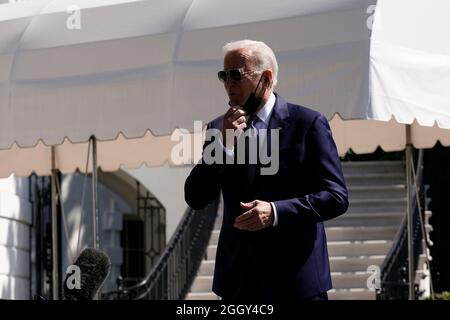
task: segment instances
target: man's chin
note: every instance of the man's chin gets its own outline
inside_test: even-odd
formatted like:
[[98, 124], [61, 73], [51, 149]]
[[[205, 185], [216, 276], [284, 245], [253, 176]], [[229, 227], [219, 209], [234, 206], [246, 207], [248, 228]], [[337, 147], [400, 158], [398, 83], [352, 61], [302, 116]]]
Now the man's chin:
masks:
[[230, 106], [235, 106], [233, 107], [240, 106], [243, 104], [241, 103], [240, 102], [240, 101], [236, 99], [230, 98]]

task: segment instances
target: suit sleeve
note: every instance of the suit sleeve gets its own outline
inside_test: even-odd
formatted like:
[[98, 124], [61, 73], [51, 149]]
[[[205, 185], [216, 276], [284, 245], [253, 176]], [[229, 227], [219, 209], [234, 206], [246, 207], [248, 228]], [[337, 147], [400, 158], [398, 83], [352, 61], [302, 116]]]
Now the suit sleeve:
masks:
[[298, 183], [310, 183], [313, 187], [314, 192], [300, 197], [277, 201], [273, 202], [277, 209], [279, 227], [291, 227], [309, 221], [323, 221], [331, 219], [340, 215], [346, 212], [348, 207], [348, 192], [346, 186], [339, 157], [327, 119], [323, 116], [319, 114], [314, 120], [306, 135], [305, 139], [308, 165], [312, 168], [311, 173], [312, 181], [300, 182]]
[[[197, 165], [195, 165], [185, 182], [184, 188], [185, 200], [190, 207], [197, 210], [201, 209], [216, 200], [220, 193], [222, 176], [224, 171], [224, 164], [217, 163], [207, 164], [204, 160], [204, 153], [202, 158]], [[209, 141], [205, 141], [203, 148], [203, 152], [207, 146], [212, 143], [220, 143], [216, 138]], [[211, 128], [211, 123], [207, 125], [207, 130]], [[220, 149], [224, 153], [225, 153], [221, 147]]]

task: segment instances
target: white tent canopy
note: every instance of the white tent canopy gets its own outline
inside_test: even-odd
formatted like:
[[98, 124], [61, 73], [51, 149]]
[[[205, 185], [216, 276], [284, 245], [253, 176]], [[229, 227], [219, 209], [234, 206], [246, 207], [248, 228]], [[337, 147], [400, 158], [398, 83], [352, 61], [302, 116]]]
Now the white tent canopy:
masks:
[[[171, 161], [170, 151], [174, 144], [169, 135], [176, 128], [185, 128], [193, 132], [194, 121], [208, 122], [227, 109], [225, 92], [215, 76], [222, 65], [222, 47], [226, 42], [245, 38], [263, 40], [275, 50], [280, 66], [278, 92], [290, 101], [316, 109], [329, 118], [341, 155], [351, 148], [357, 152], [371, 152], [379, 145], [387, 151], [403, 150], [406, 139], [404, 123], [416, 122], [412, 129], [412, 143], [417, 147], [432, 147], [438, 140], [450, 146], [450, 131], [441, 129], [450, 127], [450, 44], [445, 40], [450, 23], [444, 16], [450, 9], [449, 1], [379, 0], [374, 18], [374, 0], [288, 0], [282, 1], [262, 0], [174, 0], [169, 3], [159, 0], [37, 0], [0, 5], [0, 177], [14, 173], [25, 176], [34, 170], [40, 174], [49, 174], [51, 169], [50, 145], [56, 146], [56, 166], [66, 173], [85, 166], [88, 140], [93, 134], [98, 140], [98, 163], [105, 170], [116, 170], [122, 165], [130, 168], [143, 165], [179, 164]], [[369, 27], [374, 19], [373, 34]]]
[[436, 121], [440, 128], [450, 128], [450, 45], [449, 37], [450, 25], [449, 15], [450, 9], [450, 2], [445, 0], [428, 1], [414, 0], [398, 0], [392, 1], [384, 0], [379, 2], [371, 42], [370, 62], [371, 106], [369, 114], [369, 118], [386, 121], [394, 116], [398, 122], [411, 124], [415, 118], [419, 124], [432, 127]]

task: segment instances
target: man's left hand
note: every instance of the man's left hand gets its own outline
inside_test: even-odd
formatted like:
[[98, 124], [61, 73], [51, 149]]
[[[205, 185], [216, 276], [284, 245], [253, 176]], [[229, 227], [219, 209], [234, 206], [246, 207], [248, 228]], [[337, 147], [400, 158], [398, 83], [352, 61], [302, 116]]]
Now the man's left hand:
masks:
[[241, 215], [237, 217], [233, 226], [242, 230], [257, 231], [273, 225], [274, 217], [271, 204], [268, 202], [258, 200], [254, 200], [254, 201], [247, 203], [240, 202], [241, 207], [248, 210]]

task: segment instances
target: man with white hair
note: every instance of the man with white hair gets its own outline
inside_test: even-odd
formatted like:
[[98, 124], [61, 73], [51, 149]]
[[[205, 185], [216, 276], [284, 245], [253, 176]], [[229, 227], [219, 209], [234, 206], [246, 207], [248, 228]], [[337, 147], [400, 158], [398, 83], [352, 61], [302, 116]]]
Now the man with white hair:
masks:
[[[262, 41], [241, 40], [224, 45], [224, 69], [217, 74], [229, 97], [229, 107], [225, 114], [208, 123], [208, 129], [221, 130], [216, 139], [205, 143], [205, 148], [212, 142], [225, 158], [236, 160], [240, 155], [237, 147], [250, 127], [256, 130], [258, 138], [266, 141], [267, 153], [279, 157], [279, 166], [275, 174], [263, 175], [254, 170], [263, 167], [260, 161], [255, 164], [239, 161], [209, 164], [202, 160], [194, 167], [185, 183], [185, 200], [193, 209], [200, 209], [215, 200], [222, 189], [224, 203], [224, 216], [217, 251], [213, 287], [213, 291], [227, 301], [246, 300], [282, 300], [327, 299], [327, 291], [332, 288], [326, 238], [323, 222], [344, 213], [348, 207], [348, 195], [337, 150], [326, 118], [316, 111], [286, 102], [281, 96], [273, 92], [278, 77], [278, 65], [273, 51]], [[264, 135], [265, 130], [278, 132], [279, 146], [273, 143], [271, 134]], [[231, 140], [226, 133], [230, 131], [237, 134]]]

